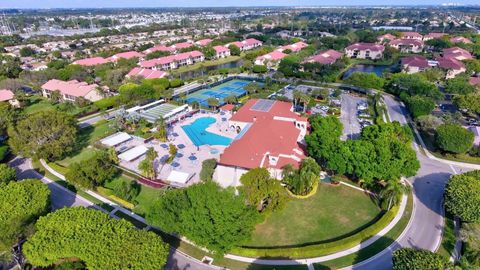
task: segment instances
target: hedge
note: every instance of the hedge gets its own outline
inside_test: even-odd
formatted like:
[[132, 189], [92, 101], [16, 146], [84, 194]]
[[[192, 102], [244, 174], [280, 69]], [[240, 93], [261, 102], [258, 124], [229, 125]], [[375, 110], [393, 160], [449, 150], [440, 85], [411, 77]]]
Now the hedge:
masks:
[[399, 210], [399, 206], [397, 204], [384, 214], [377, 222], [354, 235], [335, 241], [326, 243], [309, 245], [290, 248], [280, 248], [262, 249], [238, 247], [233, 249], [230, 253], [236, 255], [255, 258], [262, 257], [267, 257], [272, 259], [277, 258], [285, 258], [298, 259], [315, 257], [327, 255], [340, 251], [351, 248], [372, 237], [388, 225], [395, 217]]
[[113, 97], [108, 97], [94, 102], [94, 105], [100, 110], [106, 110], [112, 108], [116, 105], [117, 99], [118, 99], [117, 96], [111, 96]]

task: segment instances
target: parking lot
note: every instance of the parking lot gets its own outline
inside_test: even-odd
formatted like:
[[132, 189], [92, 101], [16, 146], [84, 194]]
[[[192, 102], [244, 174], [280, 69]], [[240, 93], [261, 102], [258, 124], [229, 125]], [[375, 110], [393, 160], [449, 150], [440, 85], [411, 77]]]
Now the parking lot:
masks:
[[342, 140], [353, 139], [357, 139], [360, 135], [362, 129], [362, 125], [368, 125], [368, 121], [362, 119], [358, 117], [359, 113], [359, 104], [366, 104], [368, 100], [364, 97], [357, 96], [346, 93], [341, 95], [341, 105], [342, 113], [340, 119], [344, 127], [343, 133], [341, 137]]

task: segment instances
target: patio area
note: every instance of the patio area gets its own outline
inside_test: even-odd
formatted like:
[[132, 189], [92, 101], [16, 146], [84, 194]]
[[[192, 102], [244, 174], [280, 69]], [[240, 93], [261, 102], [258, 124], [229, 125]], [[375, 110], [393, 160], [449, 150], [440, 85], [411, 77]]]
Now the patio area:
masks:
[[[209, 125], [204, 131], [225, 137], [231, 140], [235, 138], [238, 134], [233, 130], [229, 129], [228, 122], [231, 116], [230, 112], [213, 113], [208, 111], [199, 111], [199, 112], [168, 127], [168, 142], [161, 142], [154, 140], [146, 142], [143, 138], [132, 136], [132, 139], [116, 146], [116, 150], [121, 152], [138, 146], [153, 147], [158, 154], [155, 164], [158, 179], [169, 182], [168, 180], [178, 178], [189, 178], [185, 184], [180, 181], [174, 181], [170, 183], [179, 186], [189, 185], [200, 181], [199, 174], [201, 170], [201, 165], [204, 160], [214, 158], [218, 160], [220, 155], [229, 146], [223, 145], [211, 145], [207, 144], [196, 146], [182, 127], [191, 124], [199, 119], [208, 117], [215, 119], [215, 122]], [[138, 164], [146, 157], [143, 155], [131, 161], [120, 160], [120, 165], [130, 170], [140, 173], [138, 169]], [[178, 151], [177, 154], [171, 163], [167, 163], [169, 156], [169, 144], [175, 145]]]

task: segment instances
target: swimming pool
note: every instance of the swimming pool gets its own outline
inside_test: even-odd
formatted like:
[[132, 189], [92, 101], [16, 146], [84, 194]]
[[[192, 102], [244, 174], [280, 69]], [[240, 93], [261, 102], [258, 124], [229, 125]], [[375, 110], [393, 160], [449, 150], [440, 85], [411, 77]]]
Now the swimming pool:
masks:
[[219, 135], [206, 131], [209, 126], [216, 122], [216, 119], [212, 117], [203, 117], [197, 119], [189, 125], [185, 125], [181, 126], [181, 127], [190, 139], [195, 146], [208, 145], [219, 145], [226, 146], [231, 145], [232, 139]]

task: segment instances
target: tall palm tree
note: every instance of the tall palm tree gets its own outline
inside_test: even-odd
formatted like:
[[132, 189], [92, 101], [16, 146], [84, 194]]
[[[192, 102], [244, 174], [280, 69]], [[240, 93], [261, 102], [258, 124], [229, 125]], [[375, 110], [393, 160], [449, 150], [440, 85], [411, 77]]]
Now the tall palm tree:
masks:
[[378, 194], [380, 198], [383, 202], [387, 202], [387, 211], [391, 209], [394, 205], [398, 204], [399, 202], [400, 195], [405, 193], [409, 191], [409, 187], [403, 184], [399, 181], [388, 181], [381, 191]]

